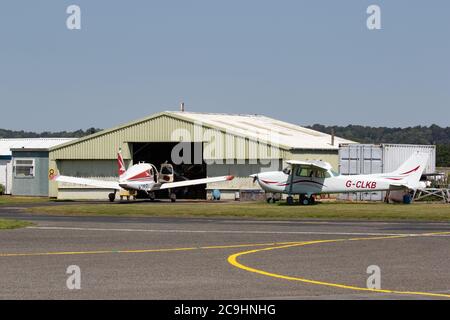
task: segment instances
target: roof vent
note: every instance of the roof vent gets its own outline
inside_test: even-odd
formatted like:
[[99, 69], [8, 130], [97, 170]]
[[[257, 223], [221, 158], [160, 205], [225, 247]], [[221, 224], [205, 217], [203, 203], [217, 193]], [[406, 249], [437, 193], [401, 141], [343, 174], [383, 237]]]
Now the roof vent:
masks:
[[185, 111], [185, 106], [184, 102], [181, 102], [180, 107], [180, 111], [183, 112]]

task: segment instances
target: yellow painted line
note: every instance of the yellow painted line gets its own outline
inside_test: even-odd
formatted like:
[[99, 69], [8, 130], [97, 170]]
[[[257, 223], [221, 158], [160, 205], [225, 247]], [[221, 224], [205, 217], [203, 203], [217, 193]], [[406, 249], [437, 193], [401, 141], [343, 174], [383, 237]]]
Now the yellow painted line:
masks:
[[[270, 277], [293, 281], [296, 281], [311, 284], [352, 290], [379, 293], [397, 294], [406, 295], [415, 295], [450, 298], [450, 294], [444, 294], [414, 291], [404, 291], [384, 289], [372, 289], [342, 284], [320, 281], [298, 277], [288, 276], [269, 272], [251, 267], [238, 262], [237, 258], [242, 256], [260, 252], [281, 249], [298, 246], [302, 246], [316, 244], [337, 242], [350, 241], [377, 240], [412, 237], [408, 235], [401, 235], [397, 236], [376, 237], [364, 238], [339, 239], [327, 240], [321, 240], [305, 242], [294, 244], [283, 245], [259, 249], [255, 249], [230, 255], [228, 258], [228, 262], [232, 265], [246, 271], [259, 274]], [[420, 236], [430, 236], [444, 234], [450, 234], [450, 232], [438, 232], [423, 234]]]
[[39, 252], [35, 253], [31, 252], [27, 253], [0, 253], [0, 257], [9, 257], [32, 256], [36, 256], [71, 255], [90, 255], [94, 254], [129, 253], [146, 253], [169, 252], [199, 250], [218, 249], [239, 248], [243, 247], [283, 245], [295, 243], [296, 244], [300, 242], [281, 242], [279, 243], [264, 243], [250, 244], [228, 245], [221, 245], [209, 246], [195, 247], [173, 248], [151, 249], [124, 250], [108, 250], [86, 251], [72, 251], [50, 252]]

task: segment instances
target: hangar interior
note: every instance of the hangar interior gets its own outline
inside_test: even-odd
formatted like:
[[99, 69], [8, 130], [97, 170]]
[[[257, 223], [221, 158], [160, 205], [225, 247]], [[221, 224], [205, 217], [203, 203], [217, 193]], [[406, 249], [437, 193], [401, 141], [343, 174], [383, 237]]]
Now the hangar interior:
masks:
[[[203, 143], [199, 142], [186, 142], [181, 145], [179, 155], [185, 162], [178, 164], [173, 163], [172, 158], [172, 151], [179, 144], [176, 142], [140, 142], [136, 143], [128, 143], [132, 154], [132, 163], [136, 164], [140, 162], [150, 163], [156, 166], [159, 171], [162, 163], [168, 163], [173, 165], [175, 176], [175, 181], [199, 179], [207, 177], [207, 167], [203, 157]], [[206, 184], [201, 184], [183, 188], [178, 188], [173, 190], [179, 199], [206, 199]], [[167, 190], [155, 191], [157, 198], [167, 199], [169, 195]], [[194, 150], [200, 155], [199, 159], [195, 159], [195, 154]], [[140, 197], [147, 197], [141, 194]]]
[[[174, 166], [179, 179], [192, 179], [225, 175], [235, 175], [234, 180], [189, 187], [179, 191], [178, 198], [210, 198], [214, 189], [220, 189], [222, 199], [235, 199], [237, 191], [260, 191], [259, 187], [249, 175], [263, 171], [282, 169], [285, 160], [297, 160], [320, 159], [331, 163], [336, 169], [338, 165], [338, 143], [352, 143], [352, 141], [335, 137], [296, 125], [259, 115], [226, 114], [165, 111], [67, 143], [51, 148], [49, 156], [49, 167], [62, 175], [117, 180], [117, 152], [121, 147], [126, 166], [142, 161], [152, 163], [159, 169], [160, 164], [170, 160], [173, 148], [184, 144], [194, 150], [191, 155], [184, 155], [192, 162]], [[79, 185], [51, 182], [49, 186], [49, 196], [61, 199], [107, 199], [110, 190], [102, 190]], [[167, 194], [158, 195], [166, 198]]]

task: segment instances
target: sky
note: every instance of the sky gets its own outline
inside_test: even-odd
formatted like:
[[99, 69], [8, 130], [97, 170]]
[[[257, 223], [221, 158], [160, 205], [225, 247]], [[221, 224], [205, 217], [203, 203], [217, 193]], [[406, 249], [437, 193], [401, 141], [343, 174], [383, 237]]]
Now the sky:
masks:
[[[300, 125], [319, 123], [327, 125], [344, 125], [353, 124], [398, 127], [435, 124], [450, 126], [450, 4], [449, 0], [390, 0], [269, 0], [132, 0], [128, 1], [106, 0], [43, 0], [39, 1], [3, 0], [0, 7], [0, 128], [33, 131], [73, 130], [92, 127], [107, 128], [166, 110], [178, 110], [180, 102], [185, 102], [186, 111], [230, 113], [261, 114]], [[366, 22], [368, 5], [377, 4], [381, 10], [381, 30], [368, 30]], [[81, 10], [81, 30], [69, 30], [66, 25], [68, 5], [77, 4]]]

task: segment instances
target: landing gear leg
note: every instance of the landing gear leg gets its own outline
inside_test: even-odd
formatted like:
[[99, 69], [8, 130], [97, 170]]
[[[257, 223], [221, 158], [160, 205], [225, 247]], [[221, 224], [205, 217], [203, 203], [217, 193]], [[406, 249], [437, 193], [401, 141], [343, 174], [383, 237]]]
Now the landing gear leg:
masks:
[[110, 202], [114, 202], [115, 201], [116, 193], [114, 192], [115, 193], [110, 193], [108, 196]]
[[294, 201], [293, 197], [292, 196], [288, 196], [286, 199], [287, 204], [289, 205], [293, 205]]

